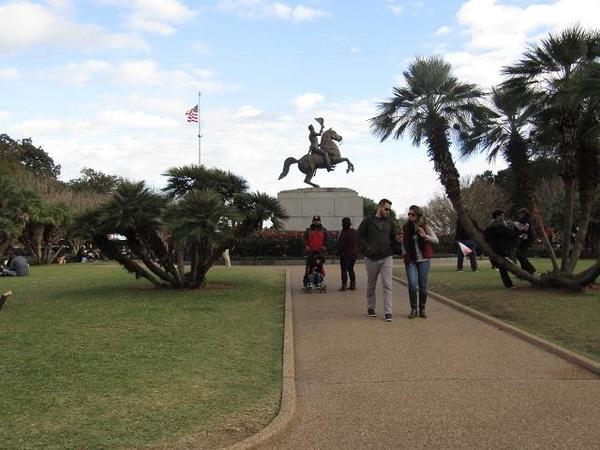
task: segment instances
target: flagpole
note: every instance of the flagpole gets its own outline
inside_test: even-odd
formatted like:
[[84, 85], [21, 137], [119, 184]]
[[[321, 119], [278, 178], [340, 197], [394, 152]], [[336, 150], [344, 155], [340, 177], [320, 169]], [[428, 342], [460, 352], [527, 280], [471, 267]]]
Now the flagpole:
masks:
[[201, 131], [201, 114], [200, 107], [201, 93], [199, 90], [198, 95], [198, 164], [201, 165], [201, 140], [202, 136]]

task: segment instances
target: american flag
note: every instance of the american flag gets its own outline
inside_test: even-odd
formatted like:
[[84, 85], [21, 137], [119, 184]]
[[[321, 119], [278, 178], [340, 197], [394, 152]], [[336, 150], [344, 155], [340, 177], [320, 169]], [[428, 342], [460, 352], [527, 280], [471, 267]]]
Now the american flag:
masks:
[[198, 109], [198, 105], [197, 105], [193, 107], [193, 108], [186, 112], [187, 122], [198, 122], [199, 120]]

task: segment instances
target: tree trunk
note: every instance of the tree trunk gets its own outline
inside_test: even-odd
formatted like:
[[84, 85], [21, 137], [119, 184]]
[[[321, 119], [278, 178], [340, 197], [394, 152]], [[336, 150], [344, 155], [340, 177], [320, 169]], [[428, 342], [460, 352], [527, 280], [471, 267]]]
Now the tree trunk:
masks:
[[29, 230], [28, 234], [30, 241], [30, 247], [33, 254], [34, 259], [37, 264], [43, 264], [42, 245], [43, 237], [44, 225], [40, 224], [31, 224], [28, 226]]
[[177, 282], [173, 276], [155, 264], [149, 256], [148, 248], [145, 248], [144, 244], [137, 239], [133, 236], [127, 236], [127, 241], [130, 248], [142, 261], [147, 268], [155, 275], [159, 278], [172, 285], [177, 286]]
[[185, 267], [184, 258], [185, 250], [185, 246], [183, 241], [177, 241], [175, 245], [176, 249], [177, 268], [179, 273], [180, 280], [185, 280]]
[[565, 191], [564, 210], [564, 217], [561, 235], [561, 271], [568, 271], [571, 248], [571, 237], [573, 225], [573, 221], [574, 205], [575, 201], [574, 197], [575, 191], [575, 186], [576, 182], [574, 178], [564, 178]]
[[145, 278], [155, 285], [157, 287], [165, 287], [165, 284], [152, 275], [152, 273], [125, 255], [121, 253], [119, 248], [104, 235], [96, 235], [92, 238], [96, 244], [106, 256], [116, 261], [120, 264], [124, 266], [127, 271], [135, 274], [136, 278]]
[[576, 234], [574, 247], [573, 247], [571, 256], [569, 259], [569, 265], [567, 269], [568, 272], [573, 273], [579, 259], [585, 243], [591, 217], [594, 197], [594, 190], [590, 192], [585, 192], [580, 194], [581, 216], [578, 229]]
[[[535, 232], [542, 241], [547, 252], [552, 262], [553, 270], [559, 270], [559, 265], [554, 250], [545, 232], [543, 218], [537, 206], [533, 188], [530, 177], [530, 167], [529, 158], [527, 152], [527, 144], [519, 133], [512, 134], [506, 150], [506, 158], [515, 177], [517, 189], [513, 196], [513, 205], [518, 205], [520, 201], [531, 213], [535, 226]], [[522, 194], [522, 199], [518, 198], [518, 194]]]

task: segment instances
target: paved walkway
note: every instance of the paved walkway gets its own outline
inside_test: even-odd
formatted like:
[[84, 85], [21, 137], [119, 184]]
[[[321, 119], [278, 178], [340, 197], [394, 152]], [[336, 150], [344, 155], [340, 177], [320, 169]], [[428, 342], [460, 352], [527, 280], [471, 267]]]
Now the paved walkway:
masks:
[[[339, 275], [337, 267], [328, 266], [329, 293], [305, 295], [301, 290], [302, 267], [291, 267], [297, 380], [297, 410], [287, 429], [258, 448], [265, 449], [512, 449], [600, 449], [600, 378], [538, 348], [431, 299], [428, 306], [429, 319], [405, 319], [408, 308], [406, 287], [394, 282], [394, 323], [367, 317], [364, 297], [365, 275], [364, 266], [357, 265], [358, 291], [337, 292]], [[378, 287], [378, 310], [380, 314], [382, 294]]]

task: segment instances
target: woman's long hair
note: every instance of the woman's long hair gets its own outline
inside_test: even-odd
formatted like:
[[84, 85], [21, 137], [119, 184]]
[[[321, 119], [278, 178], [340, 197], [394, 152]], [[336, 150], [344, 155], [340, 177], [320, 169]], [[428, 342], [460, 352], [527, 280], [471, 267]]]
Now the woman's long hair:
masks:
[[425, 229], [426, 221], [423, 215], [423, 209], [416, 205], [412, 205], [409, 207], [409, 211], [413, 211], [416, 215], [416, 221], [408, 220], [405, 226], [405, 236], [406, 250], [409, 255], [414, 259], [416, 258], [416, 251], [415, 244], [413, 236], [417, 234], [417, 244], [420, 250], [423, 251], [425, 246], [425, 241], [422, 237], [418, 236], [416, 230], [419, 227]]
[[[409, 211], [413, 211], [416, 214], [417, 218], [415, 222], [414, 223], [413, 231], [415, 231], [417, 227], [422, 227], [424, 230], [427, 223], [425, 217], [424, 218], [424, 213], [422, 208], [416, 205], [412, 205], [409, 207]], [[409, 220], [409, 223], [413, 223], [413, 222]]]

